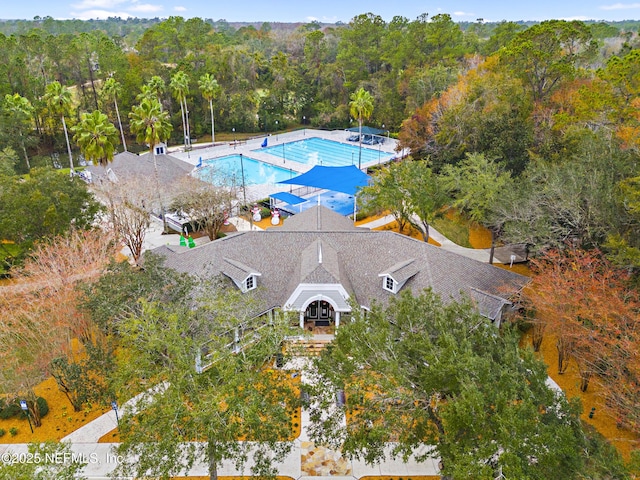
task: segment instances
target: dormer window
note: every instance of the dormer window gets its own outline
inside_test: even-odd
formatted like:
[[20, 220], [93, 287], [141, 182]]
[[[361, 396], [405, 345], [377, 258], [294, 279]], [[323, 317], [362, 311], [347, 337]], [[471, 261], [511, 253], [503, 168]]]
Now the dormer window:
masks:
[[262, 275], [261, 273], [250, 267], [244, 264], [228, 258], [225, 258], [222, 270], [222, 273], [229, 277], [240, 290], [240, 291], [244, 293], [257, 288], [257, 277]]
[[379, 277], [382, 277], [382, 288], [396, 295], [412, 277], [418, 273], [418, 269], [413, 258], [396, 264], [378, 274]]
[[392, 277], [388, 276], [385, 276], [387, 277], [384, 277], [384, 283], [383, 288], [393, 293], [395, 293], [396, 292], [395, 287], [396, 283]]

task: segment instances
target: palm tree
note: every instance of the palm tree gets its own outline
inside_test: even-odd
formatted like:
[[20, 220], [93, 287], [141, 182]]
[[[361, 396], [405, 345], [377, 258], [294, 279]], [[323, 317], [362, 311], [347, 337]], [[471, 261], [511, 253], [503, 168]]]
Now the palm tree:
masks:
[[140, 101], [145, 98], [157, 100], [160, 104], [160, 110], [163, 111], [162, 100], [162, 95], [166, 88], [164, 80], [159, 76], [152, 76], [150, 80], [146, 84], [141, 87], [141, 92], [136, 96], [136, 100]]
[[14, 134], [18, 137], [20, 145], [22, 149], [27, 168], [30, 171], [30, 164], [27, 152], [26, 145], [29, 134], [28, 132], [32, 130], [33, 106], [27, 98], [15, 93], [14, 95], [6, 94], [4, 107], [5, 113], [9, 118], [7, 124], [9, 132]]
[[142, 85], [140, 93], [136, 96], [136, 100], [139, 102], [146, 98], [151, 100], [156, 99], [157, 101], [157, 98], [151, 87], [148, 85]]
[[160, 193], [158, 170], [155, 152], [155, 146], [159, 143], [169, 138], [172, 128], [169, 118], [168, 113], [163, 111], [159, 101], [154, 99], [143, 98], [140, 104], [133, 107], [132, 111], [129, 115], [130, 119], [130, 128], [132, 133], [136, 134], [136, 139], [139, 143], [148, 144], [153, 159], [155, 175], [157, 194], [165, 231], [167, 230], [165, 214], [162, 199]]
[[127, 150], [127, 148], [118, 106], [117, 97], [121, 92], [122, 88], [120, 83], [116, 81], [112, 76], [105, 81], [104, 86], [104, 92], [109, 98], [113, 98], [114, 103], [116, 112], [123, 146], [125, 153]]
[[209, 103], [211, 115], [212, 129], [212, 144], [215, 144], [215, 139], [214, 116], [213, 105], [212, 101], [218, 94], [220, 90], [220, 87], [216, 79], [211, 75], [211, 74], [207, 73], [200, 77], [199, 86], [203, 96]]
[[361, 87], [355, 92], [350, 95], [351, 102], [350, 103], [350, 114], [358, 118], [359, 126], [359, 163], [358, 168], [361, 168], [362, 131], [363, 118], [368, 119], [371, 115], [373, 111], [373, 98], [370, 93]]
[[156, 75], [151, 77], [147, 84], [148, 88], [152, 95], [154, 95], [156, 99], [160, 102], [160, 109], [163, 110], [162, 103], [162, 95], [166, 89], [166, 85], [164, 80], [159, 76]]
[[188, 90], [189, 79], [186, 73], [182, 71], [178, 71], [171, 78], [170, 86], [176, 99], [178, 99], [180, 103], [182, 118], [185, 150], [190, 144], [190, 136], [188, 116], [188, 111], [186, 103], [186, 97]]
[[105, 167], [113, 158], [117, 141], [117, 131], [106, 115], [97, 110], [90, 114], [83, 113], [79, 124], [72, 128], [74, 135], [73, 139], [78, 145], [86, 158], [90, 160], [95, 164]]
[[58, 81], [54, 81], [46, 86], [44, 98], [52, 113], [60, 115], [62, 122], [64, 132], [68, 151], [70, 166], [70, 176], [73, 176], [74, 170], [72, 156], [66, 123], [65, 116], [68, 113], [71, 106], [71, 93], [67, 88], [61, 85]]

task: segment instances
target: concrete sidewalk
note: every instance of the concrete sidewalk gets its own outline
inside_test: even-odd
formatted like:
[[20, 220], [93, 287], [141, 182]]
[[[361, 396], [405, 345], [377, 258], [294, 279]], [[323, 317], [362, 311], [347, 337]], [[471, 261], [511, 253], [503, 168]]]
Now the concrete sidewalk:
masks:
[[[309, 412], [303, 409], [301, 413], [301, 432], [298, 438], [293, 441], [290, 453], [280, 462], [276, 464], [278, 475], [291, 477], [295, 479], [334, 480], [348, 479], [352, 480], [367, 476], [382, 476], [439, 475], [437, 458], [419, 463], [412, 456], [407, 463], [393, 458], [391, 454], [394, 444], [390, 443], [385, 449], [386, 457], [380, 464], [368, 465], [362, 461], [345, 459], [340, 452], [316, 445], [311, 440], [308, 431], [310, 423]], [[89, 480], [107, 479], [122, 460], [116, 453], [117, 443], [98, 443], [99, 439], [117, 427], [116, 415], [114, 411], [110, 411], [63, 438], [62, 441], [69, 442], [73, 455], [63, 461], [86, 463], [82, 474]], [[253, 456], [250, 452], [254, 444], [250, 442], [242, 442], [249, 450], [249, 460], [243, 469], [238, 469], [232, 461], [225, 461], [218, 468], [218, 476], [250, 476]], [[7, 464], [11, 458], [29, 458], [24, 456], [28, 451], [28, 444], [0, 444], [0, 458]], [[310, 373], [311, 360], [305, 357], [297, 357], [284, 367], [289, 370], [301, 370], [303, 383], [313, 383]], [[208, 476], [208, 467], [205, 461], [200, 461], [187, 471], [181, 473], [185, 476]], [[124, 403], [121, 408], [121, 415], [136, 411], [140, 400], [145, 396], [145, 392]], [[167, 384], [161, 384], [148, 392], [152, 396], [163, 392]], [[424, 447], [415, 454], [424, 453]], [[341, 414], [336, 410], [329, 414]], [[346, 425], [346, 417], [343, 416], [343, 424]]]
[[[438, 460], [434, 459], [419, 463], [412, 456], [407, 463], [391, 456], [394, 444], [389, 444], [385, 450], [387, 459], [377, 465], [368, 465], [361, 461], [343, 458], [340, 452], [317, 446], [310, 441], [307, 431], [309, 423], [309, 413], [303, 410], [301, 417], [301, 434], [293, 443], [290, 453], [280, 462], [276, 464], [278, 475], [291, 477], [295, 479], [332, 480], [348, 479], [352, 480], [367, 476], [382, 476], [439, 475]], [[115, 412], [111, 411], [105, 414], [62, 439], [70, 444], [72, 456], [64, 458], [65, 462], [81, 462], [85, 464], [82, 475], [89, 480], [107, 479], [123, 459], [116, 454], [117, 443], [97, 443], [98, 439], [110, 431], [117, 427]], [[6, 464], [13, 458], [27, 458], [28, 444], [0, 444], [0, 457]], [[242, 470], [238, 469], [232, 461], [225, 461], [218, 468], [218, 476], [250, 476], [252, 463], [250, 459]], [[187, 471], [180, 473], [185, 476], [208, 476], [208, 467], [205, 461], [200, 461]], [[251, 450], [252, 442], [244, 444]], [[135, 398], [129, 403], [135, 404]], [[424, 448], [415, 453], [422, 453]], [[128, 408], [136, 408], [130, 404]], [[249, 453], [249, 459], [254, 457]]]
[[[454, 243], [439, 232], [433, 227], [433, 226], [429, 226], [429, 237], [439, 243], [442, 249], [485, 263], [489, 263], [490, 253], [490, 249], [476, 249], [463, 247]], [[382, 227], [395, 221], [395, 217], [391, 214], [386, 216], [357, 226], [371, 229]], [[500, 263], [498, 260], [494, 258], [494, 263]]]

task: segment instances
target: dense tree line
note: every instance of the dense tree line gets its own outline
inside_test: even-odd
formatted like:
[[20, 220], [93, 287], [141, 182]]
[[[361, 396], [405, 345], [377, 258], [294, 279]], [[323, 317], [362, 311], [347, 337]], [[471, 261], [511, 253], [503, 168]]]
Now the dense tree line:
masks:
[[[638, 429], [638, 363], [627, 359], [637, 351], [637, 286], [640, 263], [640, 179], [637, 166], [640, 143], [640, 42], [630, 27], [557, 20], [527, 25], [513, 22], [455, 24], [447, 14], [385, 20], [367, 12], [342, 25], [305, 24], [290, 30], [273, 28], [271, 24], [232, 26], [226, 22], [174, 17], [160, 21], [88, 23], [77, 27], [47, 18], [16, 25], [16, 30], [0, 36], [0, 228], [3, 240], [29, 248], [42, 239], [61, 249], [60, 237], [70, 236], [69, 226], [90, 230], [100, 209], [83, 184], [39, 167], [69, 165], [72, 173], [79, 152], [90, 162], [108, 164], [116, 150], [144, 149], [166, 140], [189, 148], [193, 138], [231, 131], [267, 134], [283, 127], [345, 128], [366, 123], [391, 129], [411, 158], [381, 169], [366, 193], [371, 207], [392, 211], [401, 224], [413, 224], [428, 239], [430, 224], [452, 206], [471, 220], [491, 228], [496, 241], [525, 243], [540, 260], [536, 288], [560, 294], [553, 305], [549, 295], [528, 298], [541, 315], [562, 319], [561, 325], [532, 321], [538, 335], [543, 326], [558, 337], [560, 366], [569, 359], [579, 363], [585, 384], [593, 377], [601, 384], [621, 386], [607, 403], [625, 428]], [[350, 383], [360, 366], [368, 361], [375, 369], [363, 370], [372, 388], [385, 387], [379, 398], [350, 395], [356, 409], [371, 400], [407, 408], [396, 416], [365, 418], [346, 446], [356, 454], [384, 422], [393, 421], [394, 432], [405, 433], [407, 449], [426, 438], [438, 443], [446, 472], [463, 477], [482, 458], [487, 477], [498, 473], [501, 467], [522, 478], [540, 478], [561, 467], [578, 476], [584, 466], [574, 451], [590, 449], [578, 426], [575, 407], [548, 395], [541, 382], [544, 373], [528, 354], [520, 356], [510, 332], [491, 336], [467, 306], [445, 307], [427, 294], [417, 299], [403, 298], [389, 310], [377, 309], [338, 336], [325, 378], [339, 387]], [[164, 346], [144, 352], [168, 361], [187, 366], [194, 347], [218, 332], [203, 331], [184, 286], [163, 312], [149, 292], [131, 299], [125, 290], [136, 282], [137, 270], [106, 274], [108, 302], [92, 306], [92, 314], [64, 310], [79, 294], [61, 279], [41, 299], [54, 299], [63, 285], [71, 302], [27, 302], [14, 312], [16, 324], [56, 317], [60, 331], [83, 337], [89, 354], [95, 338], [116, 338], [134, 352], [142, 340]], [[55, 358], [43, 357], [29, 377], [33, 384], [56, 358], [70, 359], [63, 337], [25, 336], [22, 344], [7, 334], [2, 340], [28, 360], [48, 345]], [[471, 439], [468, 411], [484, 411], [480, 424], [491, 430], [524, 432], [533, 439], [560, 442], [552, 453], [537, 444], [517, 445], [518, 435], [481, 439]], [[414, 355], [445, 358], [450, 354], [463, 356], [471, 367], [462, 372], [447, 364], [425, 371]], [[94, 393], [72, 394], [73, 362], [57, 361], [59, 380], [79, 405]], [[211, 428], [194, 428], [201, 420], [179, 412], [188, 430], [167, 442], [210, 437]], [[177, 378], [175, 395], [210, 394], [210, 384]], [[583, 302], [564, 304], [578, 286], [574, 258], [595, 283], [585, 284]], [[135, 383], [146, 374], [125, 363], [120, 385]], [[353, 344], [362, 329], [367, 338], [380, 337], [379, 350]], [[520, 422], [520, 410], [539, 420], [534, 430]], [[212, 470], [227, 446], [208, 452]], [[429, 304], [434, 318], [410, 315]], [[406, 428], [407, 417], [423, 424], [423, 432]], [[165, 202], [156, 183], [153, 195], [161, 211]], [[602, 300], [595, 309], [584, 309], [597, 293]], [[159, 378], [170, 378], [176, 370], [155, 370]], [[130, 241], [137, 261], [140, 238]], [[257, 363], [246, 366], [248, 379], [255, 373]], [[504, 392], [494, 391], [497, 380], [506, 382]], [[189, 340], [173, 346], [168, 335]], [[147, 211], [141, 211], [139, 225], [147, 226]], [[410, 391], [423, 408], [403, 397]], [[447, 376], [431, 385], [433, 372]], [[499, 457], [512, 450], [517, 453], [501, 462]], [[2, 380], [15, 390], [14, 377]], [[101, 361], [107, 348], [94, 351]], [[173, 288], [163, 276], [160, 287]], [[606, 348], [588, 341], [598, 337]], [[16, 303], [29, 294], [17, 292]], [[90, 322], [69, 325], [68, 319]]]
[[[398, 130], [405, 119], [426, 103], [438, 97], [463, 74], [479, 62], [479, 56], [491, 55], [507, 44], [525, 25], [515, 22], [456, 24], [448, 14], [422, 15], [413, 21], [399, 16], [388, 22], [371, 12], [354, 17], [348, 25], [323, 25], [315, 21], [293, 29], [273, 28], [268, 22], [259, 26], [247, 25], [235, 29], [226, 22], [172, 17], [165, 20], [83, 22], [61, 22], [48, 18], [27, 22], [31, 29], [0, 36], [3, 66], [0, 70], [0, 95], [19, 95], [28, 100], [33, 108], [29, 132], [37, 137], [37, 146], [31, 145], [31, 155], [59, 149], [64, 141], [54, 126], [53, 113], [44, 100], [44, 88], [53, 81], [72, 89], [74, 99], [70, 124], [79, 121], [82, 113], [100, 109], [116, 122], [112, 93], [102, 87], [110, 77], [121, 85], [118, 104], [123, 113], [130, 111], [144, 87], [156, 76], [167, 86], [177, 71], [183, 73], [183, 96], [174, 97], [171, 89], [160, 90], [158, 95], [176, 125], [180, 122], [181, 104], [189, 105], [191, 133], [197, 138], [211, 131], [208, 110], [212, 110], [222, 131], [273, 131], [277, 120], [279, 127], [303, 123], [332, 128], [349, 126], [356, 121], [349, 113], [349, 96], [361, 86], [371, 93], [377, 106], [369, 123]], [[617, 51], [601, 40], [599, 53], [589, 66], [603, 64], [605, 57], [633, 47], [634, 37], [624, 37], [614, 26], [604, 30], [600, 24], [572, 24], [585, 39], [597, 31], [619, 40]], [[496, 116], [486, 119], [487, 125], [499, 131], [504, 124], [515, 133], [526, 121], [529, 113], [526, 103], [509, 113], [497, 111]], [[199, 80], [209, 74], [217, 81], [219, 89], [210, 100], [199, 91]], [[145, 27], [135, 39], [128, 38], [113, 25]], [[528, 145], [524, 142], [504, 148], [518, 156]], [[480, 149], [495, 139], [490, 133], [475, 146]], [[177, 142], [181, 132], [175, 129], [171, 140]], [[564, 75], [566, 71], [558, 68], [555, 73]]]

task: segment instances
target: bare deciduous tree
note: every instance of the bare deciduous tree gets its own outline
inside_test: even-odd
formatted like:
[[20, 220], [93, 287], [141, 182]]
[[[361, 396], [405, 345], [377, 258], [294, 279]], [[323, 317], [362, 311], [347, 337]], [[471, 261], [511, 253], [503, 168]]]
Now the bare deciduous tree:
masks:
[[[53, 359], [63, 357], [74, 361], [74, 355], [82, 350], [84, 346], [97, 342], [97, 333], [87, 316], [76, 308], [79, 292], [76, 288], [77, 283], [98, 277], [113, 256], [113, 244], [109, 236], [97, 230], [87, 231], [74, 231], [49, 243], [38, 245], [22, 269], [14, 273], [15, 282], [0, 289], [0, 309], [3, 313], [0, 323], [0, 362], [3, 366], [0, 372], [0, 392], [11, 398], [21, 396], [26, 399], [36, 427], [40, 425], [40, 413], [34, 388], [49, 372]], [[76, 337], [80, 342], [79, 347], [73, 348], [72, 341]]]
[[180, 185], [180, 190], [174, 199], [172, 206], [175, 210], [180, 210], [188, 214], [194, 223], [205, 231], [210, 240], [215, 240], [224, 223], [226, 215], [230, 212], [236, 197], [233, 189], [225, 186], [219, 186], [208, 184], [192, 178], [188, 176]]
[[142, 254], [145, 235], [151, 223], [150, 215], [153, 208], [154, 192], [154, 185], [150, 177], [131, 177], [125, 180], [120, 179], [116, 182], [106, 181], [97, 186], [98, 194], [107, 205], [112, 228], [116, 238], [120, 241], [130, 250], [133, 260], [137, 265]]

